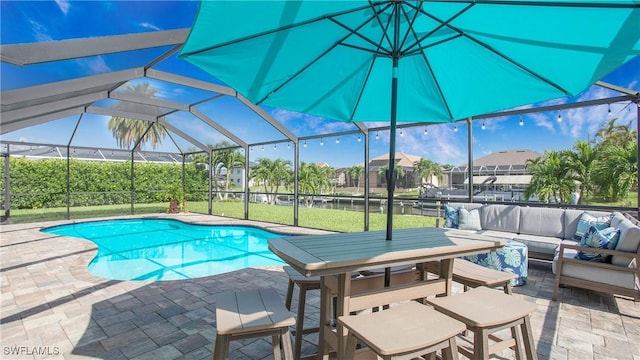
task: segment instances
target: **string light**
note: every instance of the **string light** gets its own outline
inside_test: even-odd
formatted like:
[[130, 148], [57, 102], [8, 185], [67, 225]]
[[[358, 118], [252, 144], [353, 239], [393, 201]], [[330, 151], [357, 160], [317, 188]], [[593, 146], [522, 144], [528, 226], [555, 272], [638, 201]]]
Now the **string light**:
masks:
[[323, 146], [324, 145], [323, 141], [323, 137], [322, 139], [321, 137], [320, 146]]
[[274, 144], [273, 149], [276, 150], [277, 150], [277, 146], [278, 145]]
[[403, 137], [404, 133], [403, 135], [403, 131], [401, 128], [400, 133], [400, 137]]
[[249, 148], [250, 152], [253, 152], [253, 147], [251, 147]]
[[262, 145], [261, 150], [264, 151], [264, 145]]
[[485, 123], [483, 120], [481, 127], [482, 130], [485, 130], [486, 128]]
[[458, 129], [457, 125], [454, 125], [454, 130], [453, 128], [454, 132], [456, 132], [458, 131]]
[[340, 143], [340, 139], [339, 136], [336, 140], [336, 144], [339, 144]]
[[379, 139], [379, 132], [376, 132], [375, 140], [376, 138], [376, 140]]
[[559, 123], [562, 122], [562, 116], [561, 111], [558, 115], [557, 119], [557, 123], [558, 121]]
[[611, 117], [612, 115], [611, 106], [612, 105], [608, 104], [608, 116]]
[[522, 116], [520, 114], [519, 122], [519, 126], [523, 126], [524, 124]]
[[425, 125], [424, 134], [424, 135], [428, 135], [428, 130], [426, 126]]
[[360, 134], [359, 136], [358, 134], [357, 141], [357, 142], [361, 142]]
[[287, 149], [290, 149], [290, 143], [287, 143]]
[[304, 143], [303, 147], [304, 146], [305, 149], [307, 146], [307, 142], [305, 139]]

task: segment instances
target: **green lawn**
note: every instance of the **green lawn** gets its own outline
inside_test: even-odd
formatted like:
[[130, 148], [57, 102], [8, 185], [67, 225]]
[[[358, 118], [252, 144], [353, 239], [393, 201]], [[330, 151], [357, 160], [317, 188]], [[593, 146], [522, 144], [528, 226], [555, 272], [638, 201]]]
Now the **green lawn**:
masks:
[[[364, 231], [364, 213], [353, 211], [299, 207], [299, 226], [345, 232]], [[249, 203], [249, 219], [289, 225], [293, 225], [293, 207], [272, 205], [257, 203]], [[11, 211], [11, 223], [23, 223], [66, 219], [66, 208], [51, 208], [47, 209], [23, 209]], [[71, 219], [77, 219], [124, 215], [130, 214], [130, 205], [111, 205], [107, 206], [94, 206], [71, 208]], [[435, 217], [405, 215], [394, 215], [394, 228], [434, 227], [435, 223]], [[230, 202], [213, 202], [214, 214], [234, 218], [244, 218], [244, 206], [242, 202]], [[134, 214], [166, 213], [167, 204], [159, 203], [155, 204], [143, 204], [135, 205]], [[386, 214], [370, 213], [370, 230], [382, 230], [386, 228]], [[208, 210], [207, 202], [189, 202], [187, 207], [190, 212], [202, 213], [206, 214]]]

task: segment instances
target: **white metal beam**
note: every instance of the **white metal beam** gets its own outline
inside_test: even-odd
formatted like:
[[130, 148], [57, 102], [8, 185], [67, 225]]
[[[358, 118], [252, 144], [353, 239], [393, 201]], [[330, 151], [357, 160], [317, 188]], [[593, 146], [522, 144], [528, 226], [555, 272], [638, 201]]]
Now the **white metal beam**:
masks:
[[8, 111], [2, 111], [0, 119], [0, 126], [5, 126], [11, 123], [33, 117], [36, 117], [52, 113], [58, 113], [68, 109], [88, 106], [97, 101], [106, 98], [108, 94], [107, 90], [75, 97], [67, 98], [62, 100], [54, 101], [42, 104], [29, 106]]
[[189, 111], [189, 106], [184, 104], [159, 98], [151, 98], [135, 94], [128, 93], [124, 92], [114, 92], [109, 92], [108, 97], [114, 99], [129, 102], [152, 106], [162, 107], [179, 110]]
[[87, 107], [86, 112], [89, 113], [108, 116], [116, 117], [120, 117], [139, 120], [143, 120], [153, 122], [157, 120], [156, 116], [151, 115], [147, 114], [135, 113], [114, 108], [107, 108], [95, 106]]
[[122, 83], [130, 80], [144, 76], [144, 68], [134, 68], [131, 69], [113, 72], [81, 78], [50, 83], [8, 91], [2, 92], [1, 102], [3, 111], [27, 105], [40, 104], [75, 96], [91, 93], [104, 90], [111, 90], [117, 87]]
[[210, 152], [210, 147], [209, 147], [190, 136], [169, 123], [167, 122], [165, 118], [161, 118], [158, 120], [158, 124], [163, 126], [167, 129], [181, 137], [189, 142], [194, 145], [205, 151]]
[[247, 143], [242, 140], [229, 131], [225, 128], [210, 118], [200, 111], [195, 108], [191, 108], [191, 113], [210, 126], [228, 138], [232, 141], [244, 148], [247, 146]]
[[0, 60], [4, 62], [19, 66], [62, 60], [78, 58], [145, 49], [180, 44], [184, 43], [190, 29], [183, 29], [137, 33], [120, 35], [75, 39], [8, 45], [0, 45]]
[[4, 121], [0, 127], [0, 134], [3, 134], [22, 129], [27, 127], [39, 125], [44, 123], [61, 119], [69, 116], [78, 115], [84, 112], [84, 107], [77, 107], [79, 108], [69, 109], [63, 111], [51, 113], [44, 115], [21, 120], [5, 124]]
[[244, 104], [284, 135], [290, 140], [296, 142], [298, 139], [296, 135], [291, 132], [279, 122], [276, 120], [260, 107], [254, 104], [240, 94], [237, 94], [236, 97]]
[[232, 96], [236, 96], [236, 91], [228, 87], [190, 78], [169, 73], [152, 69], [148, 69], [146, 72], [146, 77], [169, 82], [199, 89]]

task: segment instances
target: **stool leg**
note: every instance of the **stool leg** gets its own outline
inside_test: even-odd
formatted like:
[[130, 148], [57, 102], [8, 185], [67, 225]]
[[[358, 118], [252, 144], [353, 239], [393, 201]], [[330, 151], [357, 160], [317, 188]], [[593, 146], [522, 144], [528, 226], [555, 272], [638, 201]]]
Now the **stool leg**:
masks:
[[528, 360], [537, 360], [537, 354], [534, 345], [533, 335], [530, 322], [530, 318], [528, 315], [524, 317], [524, 321], [521, 325], [521, 329], [524, 340], [524, 346], [526, 354]]
[[294, 286], [294, 282], [290, 279], [288, 283], [288, 287], [285, 301], [285, 305], [287, 309], [287, 310], [291, 310], [292, 299], [293, 295]]
[[291, 334], [288, 328], [284, 329], [283, 328], [283, 332], [281, 336], [282, 340], [284, 355], [285, 360], [290, 360], [299, 359], [299, 355], [298, 357], [294, 357], [292, 353]]
[[474, 331], [474, 359], [481, 360], [489, 360], [489, 348], [488, 337], [489, 333], [487, 329], [477, 328]]
[[504, 286], [504, 292], [507, 294], [512, 294], [512, 290], [510, 285], [508, 281]]
[[229, 336], [223, 335], [217, 335], [216, 338], [214, 348], [215, 346], [213, 360], [227, 360], [228, 358], [229, 344], [230, 340]]
[[299, 359], [301, 354], [301, 347], [303, 338], [304, 330], [304, 315], [306, 302], [306, 298], [307, 286], [299, 284], [299, 288], [300, 290], [298, 300], [297, 315], [296, 322], [294, 347], [294, 353], [295, 359]]
[[522, 340], [518, 326], [514, 326], [510, 328], [513, 339], [514, 337], [515, 342], [515, 346], [514, 351], [516, 356], [516, 360], [523, 360], [522, 345]]
[[[458, 348], [456, 338], [455, 336], [449, 339], [449, 346], [444, 348], [442, 351], [443, 353], [443, 359], [448, 360], [457, 360], [459, 359]], [[435, 360], [435, 352], [430, 355], [431, 357], [432, 355]]]
[[355, 357], [355, 353], [357, 345], [357, 339], [353, 332], [349, 332], [347, 339], [346, 347], [345, 352], [345, 360], [353, 360]]
[[280, 344], [281, 336], [279, 335], [274, 334], [273, 336], [272, 334], [272, 346], [273, 350], [274, 360], [281, 360], [281, 349]]

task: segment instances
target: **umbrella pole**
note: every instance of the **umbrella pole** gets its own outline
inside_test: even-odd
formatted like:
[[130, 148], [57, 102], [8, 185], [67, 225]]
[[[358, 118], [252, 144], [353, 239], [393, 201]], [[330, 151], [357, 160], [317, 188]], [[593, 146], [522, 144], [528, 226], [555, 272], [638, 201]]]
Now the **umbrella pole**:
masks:
[[[387, 206], [386, 240], [392, 241], [393, 217], [393, 202], [396, 179], [395, 160], [396, 135], [397, 119], [397, 103], [398, 81], [398, 66], [400, 54], [399, 43], [400, 5], [397, 1], [395, 4], [395, 12], [393, 48], [392, 79], [391, 85], [390, 124], [390, 135], [389, 164], [387, 174], [387, 187], [388, 185]], [[390, 284], [391, 270], [388, 266], [385, 270], [384, 286], [389, 288]]]

